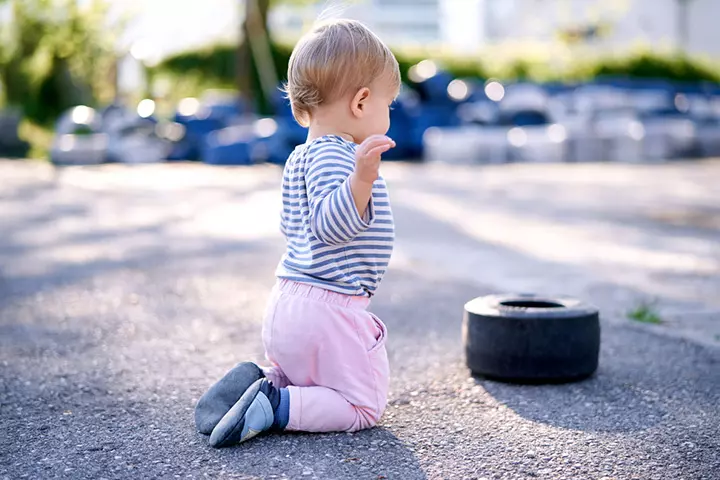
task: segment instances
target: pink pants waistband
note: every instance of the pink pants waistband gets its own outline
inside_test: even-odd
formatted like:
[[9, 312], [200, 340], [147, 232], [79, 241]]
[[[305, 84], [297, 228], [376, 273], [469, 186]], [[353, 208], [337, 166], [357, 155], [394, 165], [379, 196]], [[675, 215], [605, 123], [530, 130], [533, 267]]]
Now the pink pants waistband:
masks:
[[344, 307], [358, 309], [366, 309], [370, 302], [369, 297], [353, 296], [331, 291], [324, 288], [296, 282], [284, 279], [278, 279], [276, 287], [282, 292], [286, 294], [304, 297], [326, 303], [336, 304]]

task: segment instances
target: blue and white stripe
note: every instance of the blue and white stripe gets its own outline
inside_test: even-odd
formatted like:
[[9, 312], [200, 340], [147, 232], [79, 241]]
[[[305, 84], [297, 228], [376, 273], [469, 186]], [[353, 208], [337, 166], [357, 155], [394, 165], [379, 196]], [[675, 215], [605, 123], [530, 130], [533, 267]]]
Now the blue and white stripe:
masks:
[[338, 136], [324, 136], [296, 148], [287, 161], [283, 174], [282, 189], [283, 210], [281, 216], [281, 230], [287, 241], [287, 249], [278, 266], [276, 275], [280, 278], [318, 286], [332, 291], [350, 295], [370, 296], [374, 295], [385, 273], [393, 250], [394, 224], [386, 183], [381, 177], [374, 183], [372, 197], [365, 214], [361, 217], [356, 209], [348, 178], [354, 169], [356, 145]]

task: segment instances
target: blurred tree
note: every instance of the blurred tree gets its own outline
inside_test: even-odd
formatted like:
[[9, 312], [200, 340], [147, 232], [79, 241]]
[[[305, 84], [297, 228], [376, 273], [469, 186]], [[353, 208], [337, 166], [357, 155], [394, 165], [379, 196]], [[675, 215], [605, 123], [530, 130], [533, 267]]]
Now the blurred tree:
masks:
[[240, 5], [243, 10], [244, 20], [240, 26], [241, 41], [238, 48], [236, 73], [238, 89], [246, 101], [260, 111], [269, 111], [269, 98], [278, 85], [279, 78], [272, 55], [272, 43], [268, 25], [268, 15], [271, 8], [276, 5], [283, 3], [302, 5], [309, 5], [317, 2], [317, 0], [241, 0]]
[[689, 11], [692, 0], [676, 0], [677, 6], [677, 26], [678, 46], [681, 51], [685, 51], [688, 47], [689, 33]]
[[46, 124], [55, 119], [63, 110], [78, 104], [91, 104], [112, 99], [114, 85], [110, 77], [115, 62], [114, 39], [107, 23], [107, 3], [103, 0], [88, 0], [81, 7], [76, 0], [4, 0], [10, 4], [10, 16], [0, 26], [0, 79], [4, 92], [4, 103], [9, 106], [21, 108], [27, 117], [37, 122]]

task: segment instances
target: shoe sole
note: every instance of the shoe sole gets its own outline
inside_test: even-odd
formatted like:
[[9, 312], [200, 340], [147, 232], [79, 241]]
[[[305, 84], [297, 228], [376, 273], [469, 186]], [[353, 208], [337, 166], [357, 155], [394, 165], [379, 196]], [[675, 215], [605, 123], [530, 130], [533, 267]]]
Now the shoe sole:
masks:
[[195, 408], [195, 424], [198, 431], [203, 434], [209, 435], [217, 425], [222, 418], [232, 407], [254, 382], [264, 377], [263, 371], [255, 364], [251, 362], [243, 362], [238, 364], [207, 390], [198, 401]]
[[[249, 388], [221, 420], [213, 430], [210, 437], [210, 445], [214, 447], [219, 448], [241, 443], [251, 439], [270, 428], [274, 419], [274, 413], [268, 398], [259, 390], [262, 380], [258, 380]], [[260, 423], [251, 426], [246, 420], [260, 420]]]

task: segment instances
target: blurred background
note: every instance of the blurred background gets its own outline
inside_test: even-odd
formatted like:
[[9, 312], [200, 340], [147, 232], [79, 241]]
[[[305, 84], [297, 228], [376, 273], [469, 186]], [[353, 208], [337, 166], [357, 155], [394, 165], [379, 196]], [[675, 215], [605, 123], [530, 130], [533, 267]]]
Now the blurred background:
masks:
[[228, 165], [268, 162], [281, 164], [294, 146], [305, 141], [305, 130], [295, 124], [280, 90], [293, 44], [320, 17], [346, 16], [364, 21], [392, 47], [401, 65], [404, 86], [393, 113], [391, 134], [399, 143], [387, 159], [468, 163], [619, 161], [637, 162], [708, 157], [720, 154], [720, 33], [713, 23], [720, 13], [720, 4], [711, 0], [433, 0], [206, 0], [200, 3], [165, 0], [0, 0], [0, 125], [0, 157], [46, 158], [56, 164], [139, 163], [186, 160]]

